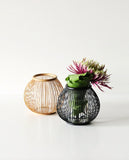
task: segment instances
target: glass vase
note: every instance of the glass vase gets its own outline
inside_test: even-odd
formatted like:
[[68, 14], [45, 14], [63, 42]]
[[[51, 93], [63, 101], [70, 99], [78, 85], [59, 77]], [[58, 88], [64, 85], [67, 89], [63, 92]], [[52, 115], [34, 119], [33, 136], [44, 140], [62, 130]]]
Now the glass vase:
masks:
[[90, 85], [88, 87], [84, 88], [71, 88], [66, 85], [66, 86], [59, 96], [58, 98], [57, 107], [57, 112], [62, 119], [67, 122], [69, 122], [73, 124], [87, 124], [91, 122], [91, 121], [95, 119], [99, 112], [100, 108], [100, 103], [99, 99], [97, 95]]

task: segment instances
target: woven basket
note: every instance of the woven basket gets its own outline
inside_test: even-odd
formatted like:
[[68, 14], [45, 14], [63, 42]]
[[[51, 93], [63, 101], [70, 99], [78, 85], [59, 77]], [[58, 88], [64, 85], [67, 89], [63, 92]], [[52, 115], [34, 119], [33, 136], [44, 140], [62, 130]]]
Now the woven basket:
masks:
[[58, 80], [56, 75], [48, 73], [43, 73], [45, 74], [38, 74], [34, 75], [32, 79], [28, 84], [25, 89], [24, 94], [24, 100], [27, 107], [32, 111], [37, 113], [46, 114], [51, 114], [56, 112], [56, 108], [58, 96], [63, 89], [63, 88], [59, 80]]

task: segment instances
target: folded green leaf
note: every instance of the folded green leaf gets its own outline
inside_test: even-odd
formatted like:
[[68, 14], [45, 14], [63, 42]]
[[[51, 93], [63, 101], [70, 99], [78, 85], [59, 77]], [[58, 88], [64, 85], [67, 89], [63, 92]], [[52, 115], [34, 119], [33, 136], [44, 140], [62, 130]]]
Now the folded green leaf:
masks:
[[77, 88], [86, 87], [88, 86], [92, 77], [92, 74], [86, 73], [82, 74], [74, 74], [70, 75], [65, 79], [67, 83], [68, 86], [73, 88]]

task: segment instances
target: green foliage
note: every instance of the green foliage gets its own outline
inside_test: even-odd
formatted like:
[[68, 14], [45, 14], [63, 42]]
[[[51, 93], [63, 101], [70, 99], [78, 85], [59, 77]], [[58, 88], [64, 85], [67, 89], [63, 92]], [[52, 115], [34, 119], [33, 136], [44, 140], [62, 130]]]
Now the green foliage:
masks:
[[92, 74], [91, 74], [87, 72], [88, 73], [80, 74], [74, 74], [70, 75], [65, 79], [69, 87], [76, 88], [87, 87], [89, 85], [90, 81], [92, 78]]

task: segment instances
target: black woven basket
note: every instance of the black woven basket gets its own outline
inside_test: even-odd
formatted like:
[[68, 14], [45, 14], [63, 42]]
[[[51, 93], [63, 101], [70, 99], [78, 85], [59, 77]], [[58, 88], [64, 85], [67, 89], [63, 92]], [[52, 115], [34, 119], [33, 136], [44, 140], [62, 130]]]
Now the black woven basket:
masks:
[[66, 85], [66, 86], [59, 96], [58, 98], [57, 107], [57, 112], [62, 119], [67, 122], [71, 122], [70, 123], [79, 125], [80, 124], [87, 124], [91, 122], [91, 121], [95, 119], [99, 112], [100, 108], [100, 102], [98, 97], [94, 90], [92, 89], [90, 85], [86, 88], [71, 88]]

